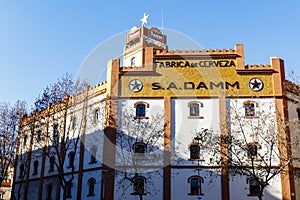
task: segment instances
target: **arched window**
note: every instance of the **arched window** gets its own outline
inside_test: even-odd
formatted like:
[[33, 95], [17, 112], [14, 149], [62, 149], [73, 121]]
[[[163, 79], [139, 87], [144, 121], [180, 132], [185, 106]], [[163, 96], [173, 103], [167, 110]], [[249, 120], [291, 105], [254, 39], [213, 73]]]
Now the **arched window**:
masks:
[[47, 189], [47, 195], [46, 199], [48, 200], [52, 200], [52, 192], [53, 188], [52, 184], [48, 184], [47, 187], [46, 191]]
[[73, 152], [72, 150], [68, 155], [69, 162], [68, 165], [69, 169], [70, 168], [74, 166], [75, 154], [74, 150]]
[[146, 178], [142, 176], [135, 176], [133, 179], [133, 192], [130, 194], [135, 195], [146, 195], [145, 190], [145, 186]]
[[134, 105], [134, 106], [136, 109], [136, 118], [145, 118], [146, 116], [146, 108], [149, 108], [149, 104], [145, 102], [136, 102]]
[[97, 146], [93, 145], [90, 149], [90, 153], [91, 155], [90, 160], [90, 164], [95, 163], [97, 162], [96, 158], [97, 154]]
[[189, 195], [205, 195], [202, 192], [202, 183], [204, 183], [204, 179], [200, 176], [195, 176], [197, 175], [193, 176], [192, 176], [188, 178], [188, 182], [190, 185], [190, 193], [187, 194]]
[[131, 59], [131, 66], [136, 66], [136, 59], [137, 58], [133, 57]]
[[91, 178], [88, 180], [89, 192], [87, 196], [95, 196], [95, 192], [94, 194], [96, 181], [94, 178]]
[[202, 117], [201, 117], [200, 112], [200, 107], [203, 107], [203, 104], [201, 102], [197, 101], [193, 101], [188, 103], [189, 111], [189, 117], [191, 118], [204, 118]]
[[247, 117], [251, 117], [256, 115], [256, 112], [255, 107], [259, 106], [258, 105], [256, 102], [252, 101], [247, 101], [243, 103], [243, 106], [245, 110], [245, 116]]
[[134, 151], [134, 153], [142, 153], [142, 154], [146, 153], [147, 149], [147, 145], [143, 142], [137, 142], [133, 144], [132, 147]]
[[50, 159], [50, 163], [49, 172], [53, 172], [55, 167], [55, 156], [51, 156]]
[[249, 192], [248, 196], [256, 196], [260, 194], [261, 187], [258, 179], [257, 179], [253, 177], [250, 177], [247, 180], [248, 185], [249, 183]]
[[34, 160], [33, 167], [33, 175], [37, 175], [38, 174], [38, 170], [39, 162], [37, 159], [35, 162]]

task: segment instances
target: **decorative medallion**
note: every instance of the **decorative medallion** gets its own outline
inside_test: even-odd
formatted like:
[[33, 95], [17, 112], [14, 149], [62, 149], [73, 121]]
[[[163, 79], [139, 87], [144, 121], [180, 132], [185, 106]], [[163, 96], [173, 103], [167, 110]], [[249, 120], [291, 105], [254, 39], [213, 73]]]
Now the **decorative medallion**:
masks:
[[252, 78], [249, 82], [249, 86], [252, 90], [257, 92], [258, 91], [262, 90], [264, 85], [262, 81], [260, 79], [256, 78]]
[[141, 81], [137, 79], [134, 79], [130, 81], [128, 85], [129, 89], [133, 92], [137, 92], [141, 91], [141, 90], [143, 86], [142, 82]]

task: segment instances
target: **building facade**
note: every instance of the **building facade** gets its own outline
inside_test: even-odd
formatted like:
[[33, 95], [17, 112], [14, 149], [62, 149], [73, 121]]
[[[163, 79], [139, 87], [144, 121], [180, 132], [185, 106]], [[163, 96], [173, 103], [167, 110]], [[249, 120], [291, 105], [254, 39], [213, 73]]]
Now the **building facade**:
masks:
[[[291, 161], [289, 152], [297, 147], [296, 143], [299, 133], [298, 124], [300, 117], [299, 86], [285, 80], [284, 64], [282, 59], [272, 57], [270, 65], [244, 65], [244, 46], [240, 44], [235, 45], [235, 49], [228, 49], [176, 51], [168, 50], [167, 37], [158, 28], [132, 27], [127, 36], [122, 60], [113, 58], [107, 66], [107, 81], [93, 87], [87, 87], [84, 92], [73, 97], [66, 97], [64, 101], [38, 112], [34, 112], [22, 120], [20, 128], [17, 162], [15, 172], [13, 194], [18, 199], [142, 199], [220, 199], [224, 200], [257, 199], [264, 184], [263, 199], [300, 199], [300, 192], [296, 185], [298, 180], [294, 173], [298, 164]], [[286, 123], [291, 120], [295, 122], [291, 128], [286, 128]], [[259, 177], [265, 177], [270, 180], [263, 182]]]

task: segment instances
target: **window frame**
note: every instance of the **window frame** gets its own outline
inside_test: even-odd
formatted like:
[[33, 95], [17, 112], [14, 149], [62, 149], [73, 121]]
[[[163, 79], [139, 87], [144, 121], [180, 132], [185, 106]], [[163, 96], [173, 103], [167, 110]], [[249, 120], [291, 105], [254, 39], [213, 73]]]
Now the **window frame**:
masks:
[[93, 123], [98, 123], [100, 120], [100, 108], [98, 107], [94, 109], [93, 112]]
[[[131, 195], [146, 195], [147, 193], [145, 192], [145, 188], [146, 178], [144, 176], [136, 175], [137, 176], [133, 177], [132, 182], [133, 180], [133, 193], [132, 191]], [[137, 191], [140, 189], [137, 187], [141, 187], [141, 192]], [[142, 185], [141, 186], [138, 184], [142, 183]], [[141, 180], [141, 182], [138, 182], [138, 180]]]
[[[139, 101], [134, 104], [135, 112], [135, 119], [148, 119], [147, 115], [146, 117], [147, 113], [147, 108], [149, 108], [149, 104], [147, 102], [141, 101]], [[139, 106], [143, 106], [143, 111], [144, 109], [143, 116], [140, 112], [142, 111], [139, 111]]]
[[[193, 119], [197, 118], [198, 119], [202, 119], [205, 117], [201, 116], [201, 109], [199, 108], [203, 107], [203, 103], [199, 101], [191, 101], [189, 102], [188, 103], [189, 113], [188, 118]], [[194, 114], [193, 112], [195, 111], [192, 111], [192, 108], [196, 108], [196, 112]]]
[[[188, 194], [188, 195], [195, 196], [202, 196], [205, 194], [202, 191], [202, 185], [204, 182], [204, 178], [198, 175], [192, 175], [194, 176], [190, 176], [188, 179], [188, 183], [190, 184], [190, 190]], [[196, 192], [194, 192], [195, 188], [194, 186], [193, 188], [193, 180], [197, 180], [198, 185], [196, 189], [197, 189]]]
[[[244, 113], [244, 117], [247, 118], [257, 118], [257, 110], [256, 108], [258, 107], [258, 103], [256, 101], [248, 100], [243, 102]], [[250, 107], [246, 105], [249, 104], [254, 106], [252, 107]], [[253, 110], [250, 109], [253, 108]]]

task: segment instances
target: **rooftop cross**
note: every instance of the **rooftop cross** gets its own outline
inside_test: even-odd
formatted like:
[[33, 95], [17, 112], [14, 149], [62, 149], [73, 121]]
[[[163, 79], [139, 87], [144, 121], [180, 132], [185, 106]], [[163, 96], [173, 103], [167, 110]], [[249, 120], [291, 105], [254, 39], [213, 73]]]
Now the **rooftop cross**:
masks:
[[149, 13], [148, 16], [145, 12], [144, 15], [142, 19], [141, 18], [142, 26], [142, 27], [146, 24], [147, 24], [149, 16]]

